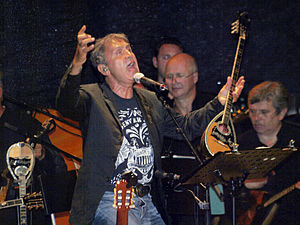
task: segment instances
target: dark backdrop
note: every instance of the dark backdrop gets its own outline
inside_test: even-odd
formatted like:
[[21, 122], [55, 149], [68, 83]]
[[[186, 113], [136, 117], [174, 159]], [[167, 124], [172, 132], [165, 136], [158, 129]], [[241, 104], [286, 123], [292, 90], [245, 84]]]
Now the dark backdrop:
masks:
[[[220, 87], [218, 80], [222, 85], [231, 72], [237, 41], [235, 37], [230, 34], [230, 25], [234, 20], [238, 10], [247, 10], [251, 18], [251, 27], [245, 51], [241, 70], [241, 74], [245, 75], [246, 83], [244, 95], [256, 84], [265, 80], [278, 80], [284, 83], [297, 98], [298, 104], [300, 99], [300, 89], [298, 88], [300, 81], [299, 55], [300, 31], [299, 27], [300, 1], [296, 0], [275, 0], [271, 1], [259, 0], [183, 0], [144, 0], [112, 0], [108, 1], [94, 0], [51, 0], [47, 1], [39, 0], [26, 1], [22, 0], [7, 0], [1, 2], [0, 21], [0, 68], [4, 73], [6, 94], [32, 105], [54, 108], [55, 98], [60, 79], [71, 62], [76, 46], [76, 34], [83, 24], [87, 24], [87, 32], [96, 37], [101, 37], [110, 32], [123, 32], [128, 35], [139, 62], [141, 72], [154, 79], [156, 74], [152, 64], [152, 51], [154, 42], [163, 36], [174, 36], [180, 39], [183, 43], [187, 52], [196, 57], [199, 67], [200, 81], [198, 85], [203, 91], [217, 93]], [[84, 77], [83, 82], [91, 82], [97, 80], [92, 71]]]

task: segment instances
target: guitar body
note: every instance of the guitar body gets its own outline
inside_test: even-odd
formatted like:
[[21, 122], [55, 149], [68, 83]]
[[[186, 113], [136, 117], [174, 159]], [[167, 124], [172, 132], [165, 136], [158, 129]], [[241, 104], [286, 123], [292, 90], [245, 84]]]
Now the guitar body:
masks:
[[[266, 212], [266, 210], [260, 210], [261, 207], [260, 207], [266, 197], [266, 192], [264, 191], [256, 190], [252, 190], [251, 189], [250, 194], [248, 199], [250, 206], [247, 210], [242, 211], [238, 211], [238, 215], [237, 224], [240, 225], [249, 225], [253, 224], [254, 218], [256, 222], [257, 221], [258, 221], [260, 217], [262, 220]], [[257, 211], [261, 211], [259, 212], [257, 214]]]
[[233, 148], [235, 143], [237, 142], [236, 137], [235, 131], [231, 117], [230, 116], [229, 122], [227, 125], [223, 124], [222, 123], [223, 112], [220, 112], [209, 124], [206, 129], [203, 136], [202, 137], [200, 147], [201, 145], [201, 153], [208, 157], [212, 156], [218, 152], [220, 152], [231, 151]]

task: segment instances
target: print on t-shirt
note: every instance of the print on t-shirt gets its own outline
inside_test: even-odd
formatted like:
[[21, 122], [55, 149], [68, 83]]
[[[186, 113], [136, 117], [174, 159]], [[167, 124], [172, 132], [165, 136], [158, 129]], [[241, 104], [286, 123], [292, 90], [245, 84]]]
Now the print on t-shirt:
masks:
[[118, 110], [119, 117], [121, 124], [124, 136], [123, 140], [115, 165], [115, 169], [113, 178], [112, 183], [114, 183], [120, 179], [122, 173], [129, 170], [133, 172], [138, 178], [138, 182], [142, 184], [150, 183], [153, 175], [153, 165], [154, 157], [152, 145], [150, 139], [147, 125], [144, 119], [141, 111], [138, 107], [136, 102], [134, 98], [134, 101], [127, 102], [127, 106], [122, 109]]

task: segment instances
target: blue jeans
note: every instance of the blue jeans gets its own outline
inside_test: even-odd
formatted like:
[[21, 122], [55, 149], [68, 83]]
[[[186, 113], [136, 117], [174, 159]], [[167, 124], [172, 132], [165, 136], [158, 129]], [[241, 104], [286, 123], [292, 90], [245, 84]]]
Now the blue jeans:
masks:
[[[131, 225], [165, 225], [165, 224], [153, 203], [150, 194], [149, 194], [141, 198], [139, 197], [134, 197], [134, 203], [135, 207], [129, 210], [128, 217], [128, 224]], [[113, 201], [114, 193], [108, 191], [104, 193], [104, 194], [100, 202], [96, 211], [94, 219], [92, 225], [111, 225], [116, 224], [116, 220], [117, 210], [113, 206]]]

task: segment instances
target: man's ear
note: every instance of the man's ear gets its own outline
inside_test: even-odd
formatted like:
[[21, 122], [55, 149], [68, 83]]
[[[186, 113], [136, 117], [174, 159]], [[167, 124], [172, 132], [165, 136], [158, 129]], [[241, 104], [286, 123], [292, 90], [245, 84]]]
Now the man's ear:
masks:
[[154, 56], [152, 59], [153, 65], [155, 68], [158, 68], [158, 64], [157, 57]]
[[288, 110], [288, 108], [284, 108], [284, 110], [283, 108], [279, 114], [280, 118], [280, 120], [283, 120]]
[[193, 76], [194, 82], [195, 85], [198, 81], [198, 72], [194, 72]]
[[99, 64], [97, 67], [98, 71], [105, 76], [107, 76], [109, 72], [109, 70], [107, 66], [103, 64]]

